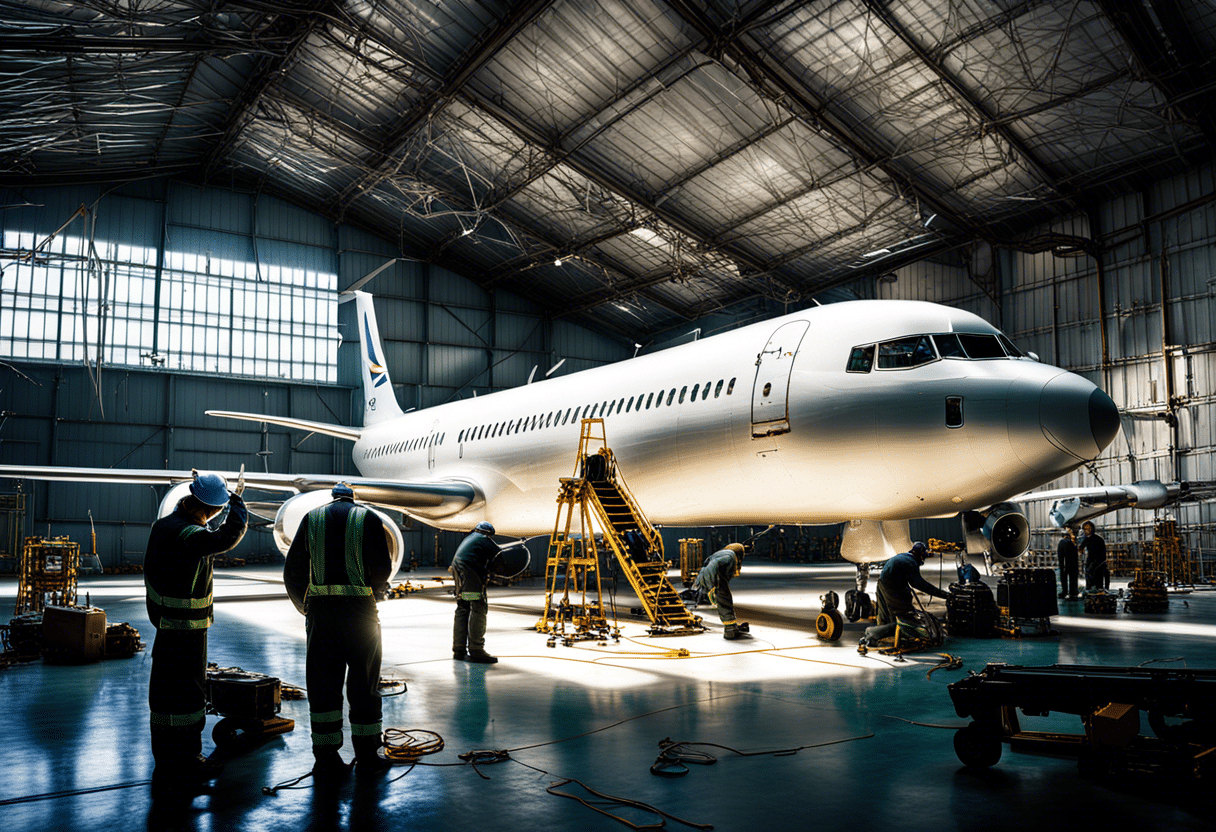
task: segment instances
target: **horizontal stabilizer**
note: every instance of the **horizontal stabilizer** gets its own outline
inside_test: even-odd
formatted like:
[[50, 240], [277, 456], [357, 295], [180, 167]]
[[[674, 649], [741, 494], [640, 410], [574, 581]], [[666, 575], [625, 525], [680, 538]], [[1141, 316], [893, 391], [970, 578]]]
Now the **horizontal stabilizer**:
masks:
[[272, 424], [298, 430], [328, 435], [352, 441], [358, 440], [362, 432], [362, 428], [344, 426], [278, 416], [227, 411], [209, 410], [205, 413], [211, 416]]

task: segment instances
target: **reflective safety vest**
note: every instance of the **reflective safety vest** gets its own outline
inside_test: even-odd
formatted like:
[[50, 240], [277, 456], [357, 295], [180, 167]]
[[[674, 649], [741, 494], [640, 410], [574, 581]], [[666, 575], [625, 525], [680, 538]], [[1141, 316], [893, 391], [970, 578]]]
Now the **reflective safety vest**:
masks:
[[[152, 585], [150, 577], [145, 573], [145, 584], [148, 602], [159, 618], [157, 629], [188, 630], [208, 629], [213, 620], [213, 574], [210, 558], [202, 558], [197, 563], [193, 577], [189, 583], [189, 597], [178, 597], [162, 594]], [[178, 537], [183, 540], [194, 534], [205, 532], [201, 527], [192, 525], [182, 529]]]
[[322, 506], [308, 513], [308, 543], [311, 565], [310, 581], [307, 591], [307, 597], [331, 596], [368, 597], [373, 596], [373, 590], [366, 582], [363, 566], [362, 549], [363, 530], [368, 509], [356, 505], [347, 513], [344, 539], [345, 583], [326, 583], [326, 527], [328, 506]]

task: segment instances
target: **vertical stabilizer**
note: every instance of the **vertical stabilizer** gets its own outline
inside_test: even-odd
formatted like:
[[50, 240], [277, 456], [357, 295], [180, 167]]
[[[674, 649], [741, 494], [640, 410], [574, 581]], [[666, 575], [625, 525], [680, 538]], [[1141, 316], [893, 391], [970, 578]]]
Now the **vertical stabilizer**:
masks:
[[388, 420], [403, 415], [395, 396], [385, 359], [374, 310], [372, 295], [356, 290], [355, 294], [361, 349], [361, 363], [364, 397], [364, 426], [368, 427]]

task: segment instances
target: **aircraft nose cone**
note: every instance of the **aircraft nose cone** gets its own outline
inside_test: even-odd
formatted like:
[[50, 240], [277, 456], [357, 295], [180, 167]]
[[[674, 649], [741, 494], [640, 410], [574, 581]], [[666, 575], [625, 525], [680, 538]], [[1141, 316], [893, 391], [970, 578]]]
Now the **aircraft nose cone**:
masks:
[[1107, 394], [1085, 379], [1072, 373], [1062, 373], [1049, 381], [1043, 388], [1040, 401], [1040, 421], [1043, 434], [1057, 447], [1083, 460], [1093, 460], [1114, 439], [1120, 427], [1119, 414], [1116, 406]]

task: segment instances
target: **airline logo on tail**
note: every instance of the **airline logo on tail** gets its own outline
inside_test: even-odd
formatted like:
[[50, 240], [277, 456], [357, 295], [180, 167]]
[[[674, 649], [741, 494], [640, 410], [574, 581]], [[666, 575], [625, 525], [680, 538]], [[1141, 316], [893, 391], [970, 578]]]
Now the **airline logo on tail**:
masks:
[[378, 387], [384, 384], [388, 378], [386, 369], [379, 361], [375, 352], [376, 344], [371, 335], [369, 317], [364, 314], [365, 334], [364, 342], [365, 346], [365, 356], [369, 372], [372, 378], [372, 387]]

